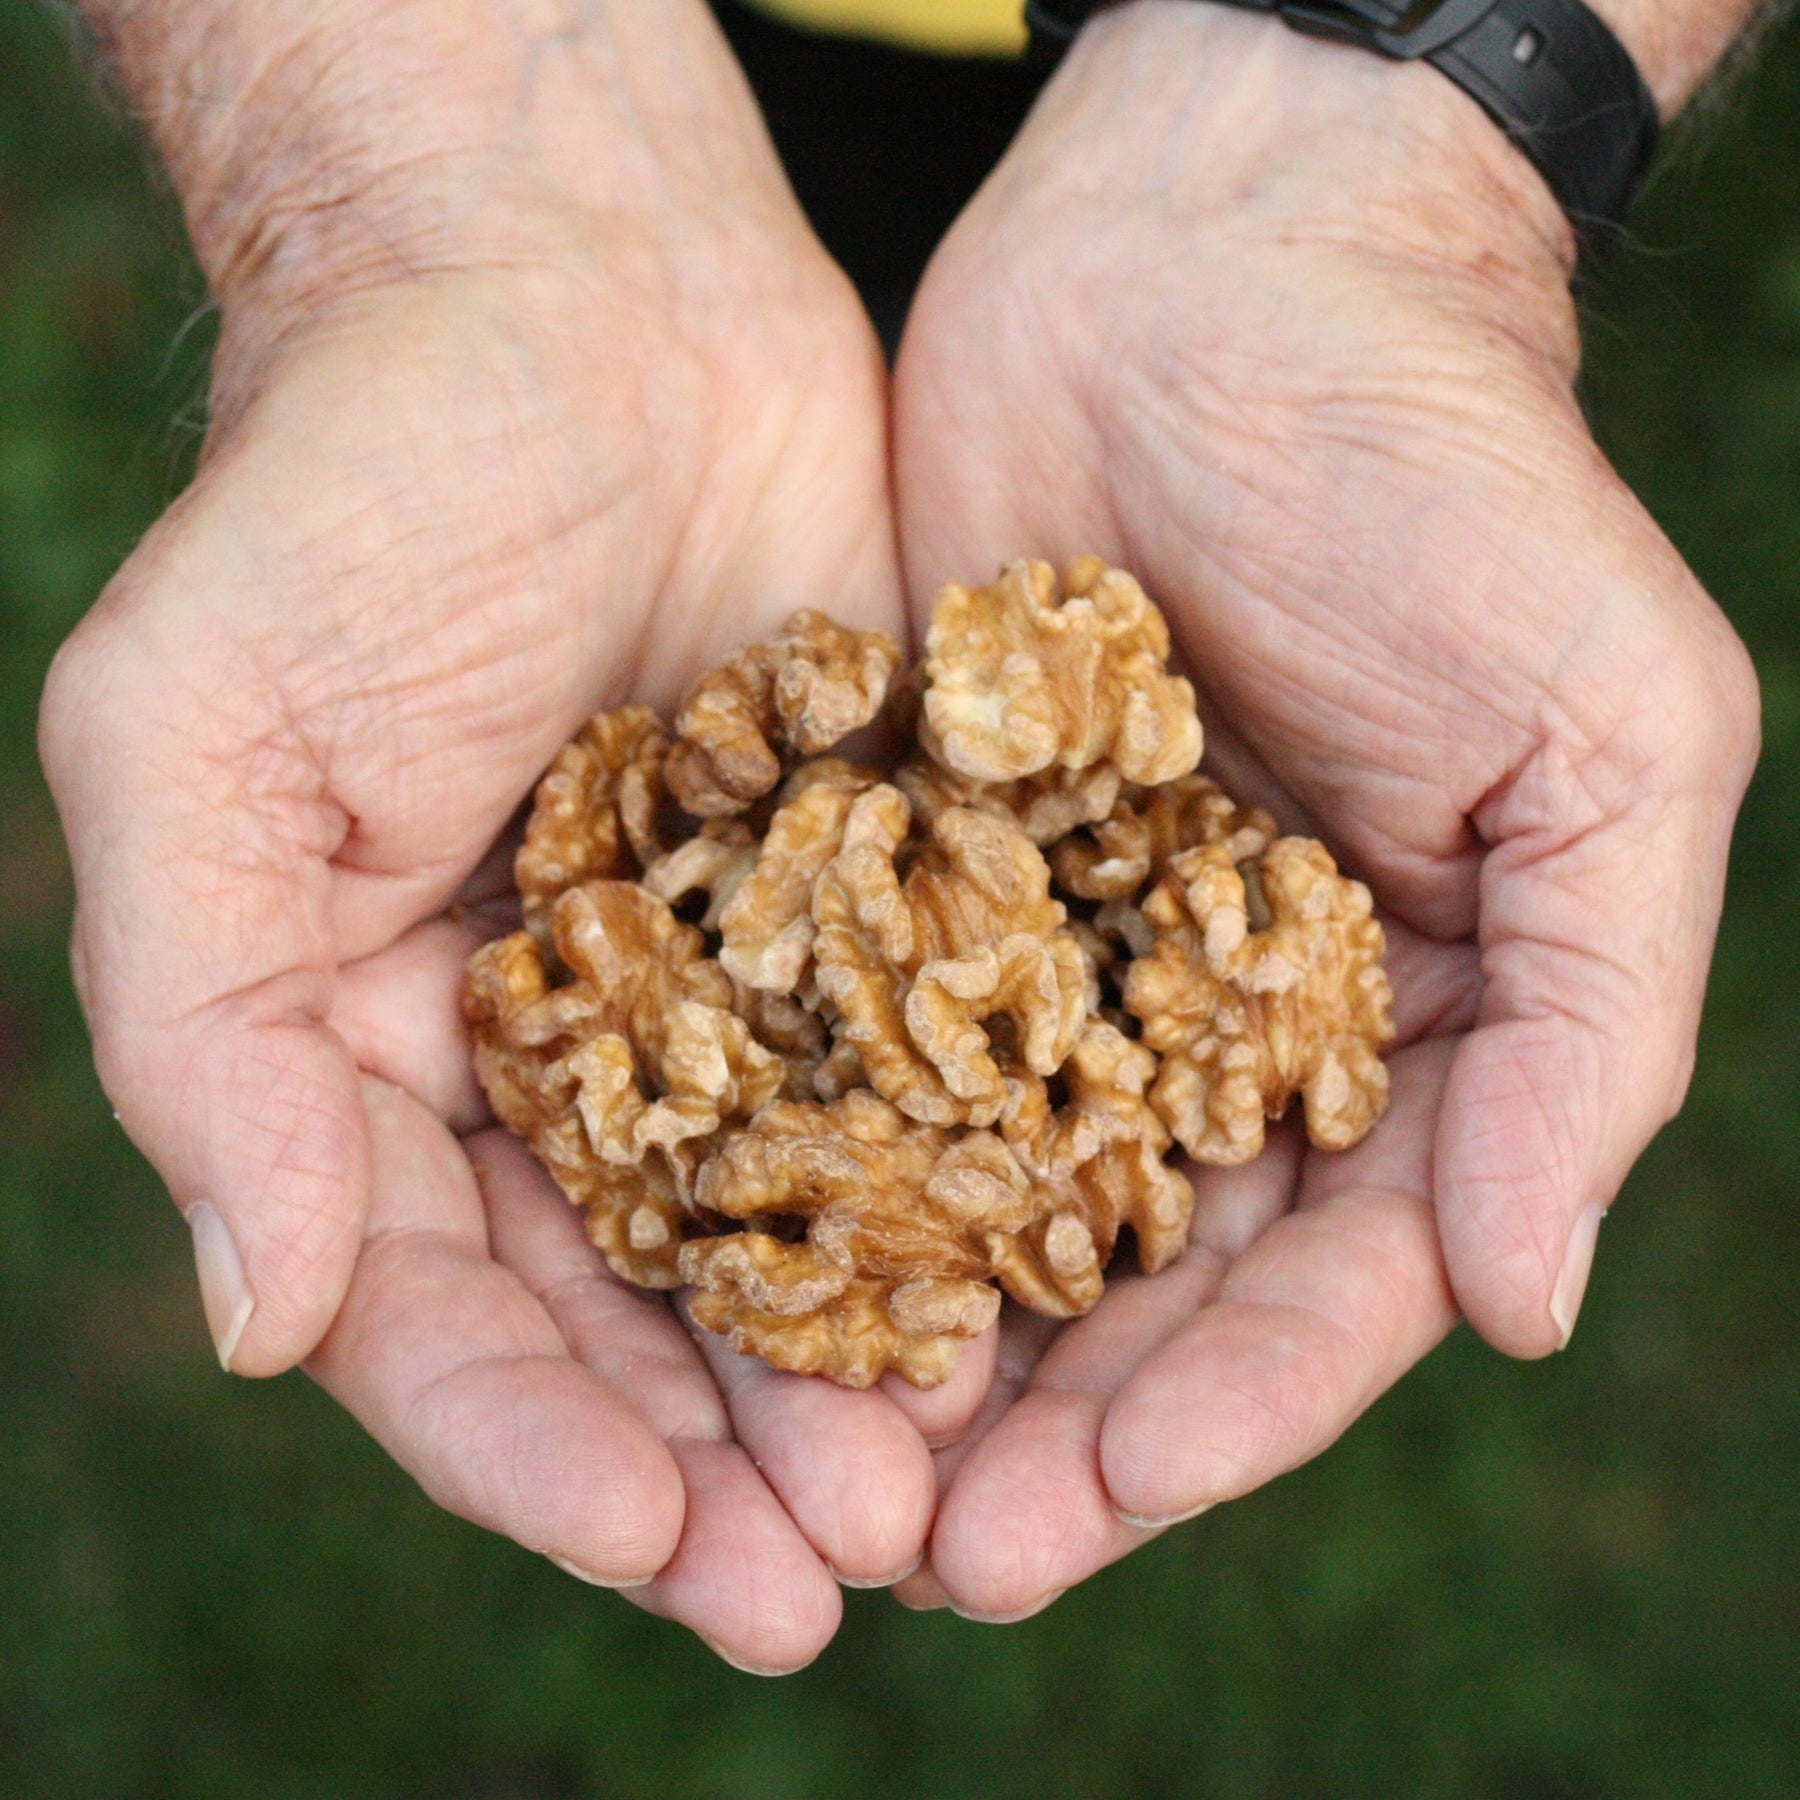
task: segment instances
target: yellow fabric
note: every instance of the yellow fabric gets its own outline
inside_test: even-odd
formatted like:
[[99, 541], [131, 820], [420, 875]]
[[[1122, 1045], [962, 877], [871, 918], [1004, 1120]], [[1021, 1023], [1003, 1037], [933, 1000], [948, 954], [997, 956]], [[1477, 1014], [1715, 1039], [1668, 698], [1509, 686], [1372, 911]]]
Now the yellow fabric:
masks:
[[880, 38], [910, 47], [951, 54], [998, 55], [1018, 54], [1024, 47], [1023, 0], [752, 0], [757, 7], [795, 24], [840, 33]]

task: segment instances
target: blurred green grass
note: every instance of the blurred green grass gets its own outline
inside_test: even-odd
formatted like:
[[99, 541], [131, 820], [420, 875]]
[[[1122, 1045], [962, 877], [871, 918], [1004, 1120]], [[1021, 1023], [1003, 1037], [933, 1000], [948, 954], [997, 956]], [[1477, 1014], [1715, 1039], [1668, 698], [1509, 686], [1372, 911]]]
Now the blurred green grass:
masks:
[[1799, 963], [1788, 944], [1800, 877], [1800, 35], [1791, 30], [1671, 162], [1637, 219], [1643, 242], [1591, 299], [1589, 394], [1604, 441], [1751, 642], [1767, 688], [1767, 755], [1744, 817], [1693, 1100], [1643, 1163], [1613, 1220], [1575, 1347], [1546, 1365], [1510, 1366], [1462, 1332], [1317, 1464], [1170, 1536], [1024, 1625], [999, 1631], [853, 1594], [841, 1638], [810, 1672], [775, 1685], [732, 1674], [686, 1637], [437, 1512], [307, 1382], [225, 1383], [207, 1354], [181, 1226], [112, 1124], [92, 1076], [63, 964], [69, 882], [30, 742], [36, 693], [55, 643], [187, 473], [210, 326], [171, 208], [39, 9], [0, 10], [0, 1201], [0, 1783], [5, 1795], [545, 1800], [569, 1797], [1081, 1796], [1679, 1797], [1800, 1795], [1800, 1238], [1794, 1230]]

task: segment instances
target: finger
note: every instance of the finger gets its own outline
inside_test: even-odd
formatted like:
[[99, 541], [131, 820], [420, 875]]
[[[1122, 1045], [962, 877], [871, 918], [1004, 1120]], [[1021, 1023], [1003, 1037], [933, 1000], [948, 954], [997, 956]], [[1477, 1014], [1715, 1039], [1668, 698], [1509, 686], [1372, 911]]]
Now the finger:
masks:
[[1196, 1220], [1188, 1250], [1178, 1263], [1154, 1277], [1114, 1274], [1096, 1311], [1064, 1329], [1042, 1357], [1027, 1390], [990, 1431], [950, 1486], [933, 1539], [933, 1570], [961, 1614], [995, 1622], [1027, 1618], [1077, 1582], [1146, 1541], [1145, 1531], [1120, 1518], [1102, 1478], [1098, 1443], [1110, 1401], [1143, 1362], [1217, 1292], [1233, 1259], [1291, 1205], [1299, 1160], [1298, 1140], [1290, 1127], [1276, 1134], [1264, 1156], [1242, 1169], [1207, 1169], [1197, 1184]]
[[338, 975], [329, 1021], [361, 1069], [411, 1094], [459, 1135], [471, 1132], [491, 1120], [491, 1111], [474, 1075], [469, 1040], [460, 1009], [461, 971], [483, 936], [467, 923], [438, 918], [414, 928], [386, 949], [343, 968]]
[[930, 1611], [950, 1608], [949, 1596], [927, 1561], [902, 1580], [892, 1585], [889, 1591], [897, 1602], [911, 1611]]
[[690, 1495], [687, 1521], [675, 1555], [654, 1581], [629, 1593], [631, 1601], [645, 1610], [692, 1629], [726, 1662], [746, 1673], [771, 1676], [796, 1672], [814, 1660], [830, 1641], [842, 1620], [842, 1598], [836, 1581], [808, 1546], [743, 1449], [733, 1444], [679, 1438], [671, 1444]]
[[1310, 1152], [1304, 1168], [1299, 1209], [1272, 1225], [1228, 1272], [1217, 1298], [1149, 1357], [1119, 1390], [1100, 1429], [1099, 1464], [1110, 1500], [1120, 1514], [1140, 1524], [1163, 1523], [1248, 1492], [1323, 1450], [1380, 1394], [1448, 1332], [1457, 1316], [1440, 1255], [1429, 1185], [1431, 1129], [1454, 1045], [1440, 1041], [1418, 1045], [1393, 1060], [1393, 1098], [1387, 1116], [1361, 1145], [1344, 1153]]
[[530, 799], [520, 805], [465, 879], [456, 894], [455, 910], [458, 917], [488, 908], [509, 907], [512, 915], [504, 929], [518, 929], [518, 896], [514, 874], [517, 854], [523, 843], [531, 812]]
[[[940, 1501], [962, 1467], [989, 1432], [1001, 1421], [1027, 1385], [1046, 1348], [1062, 1328], [1059, 1323], [1007, 1303], [994, 1330], [995, 1342], [993, 1373], [977, 1411], [963, 1432], [932, 1456]], [[951, 1604], [931, 1565], [929, 1549], [918, 1569], [891, 1589], [897, 1601], [913, 1610], [931, 1610]]]
[[985, 1623], [1014, 1623], [1043, 1610], [1071, 1586], [1142, 1540], [1109, 1507], [1094, 1452], [1108, 1399], [1132, 1366], [1211, 1293], [1222, 1273], [1214, 1259], [1201, 1253], [1153, 1277], [1120, 1277], [1109, 1285], [1104, 1319], [1097, 1312], [1062, 1334], [1025, 1392], [983, 1440], [949, 1487], [932, 1540], [932, 1571], [959, 1615]]
[[517, 1278], [490, 1258], [482, 1201], [467, 1160], [453, 1138], [415, 1099], [368, 1077], [364, 1084], [375, 1152], [373, 1198], [363, 1250], [340, 1315], [307, 1368], [444, 1508], [615, 1585], [645, 1580], [671, 1560], [683, 1528], [683, 1491], [676, 1465], [656, 1435], [604, 1381], [570, 1359], [556, 1324]]
[[580, 1211], [571, 1205], [520, 1140], [499, 1128], [469, 1138], [466, 1147], [486, 1204], [488, 1230], [494, 1259], [512, 1272], [555, 1322], [570, 1354], [624, 1395], [660, 1438], [729, 1442], [731, 1425], [718, 1389], [689, 1336], [664, 1296], [617, 1280], [587, 1238]]
[[1730, 825], [1750, 769], [1756, 701], [1745, 663], [1690, 644], [1674, 658], [1674, 680], [1645, 680], [1636, 704], [1652, 713], [1617, 726], [1612, 740], [1578, 761], [1564, 745], [1545, 749], [1477, 818], [1492, 848], [1481, 876], [1481, 938], [1487, 983], [1478, 1023], [1451, 1072], [1438, 1139], [1436, 1185], [1445, 1253], [1464, 1312], [1490, 1342], [1515, 1355], [1541, 1355], [1569, 1341], [1587, 1280], [1600, 1220], [1638, 1154], [1679, 1106], [1691, 1072], [1699, 1011], [1721, 899]]
[[1434, 940], [1389, 917], [1381, 917], [1386, 942], [1382, 961], [1393, 987], [1394, 1052], [1424, 1038], [1468, 1033], [1475, 1023], [1483, 986], [1478, 947], [1467, 940], [1447, 943]]
[[830, 1641], [842, 1614], [836, 1584], [732, 1434], [725, 1404], [698, 1350], [666, 1301], [616, 1281], [585, 1237], [578, 1215], [516, 1138], [494, 1130], [472, 1141], [488, 1202], [495, 1252], [545, 1306], [578, 1360], [620, 1392], [667, 1445], [683, 1477], [687, 1501], [681, 1540], [654, 1580], [632, 1591], [634, 1604], [693, 1629], [732, 1665], [757, 1673], [783, 1673], [806, 1665]]
[[68, 836], [79, 894], [73, 963], [102, 1081], [125, 1129], [155, 1165], [192, 1226], [207, 1316], [223, 1364], [239, 1373], [264, 1376], [289, 1367], [314, 1347], [339, 1309], [359, 1250], [369, 1189], [369, 1143], [353, 1058], [325, 1024], [333, 963], [330, 858], [346, 827], [325, 796], [323, 774], [295, 747], [239, 667], [222, 677], [191, 644], [161, 644], [152, 617], [125, 643], [105, 618], [131, 609], [133, 596], [117, 587], [59, 656], [45, 691], [41, 747]]
[[776, 1370], [757, 1357], [734, 1354], [723, 1337], [696, 1329], [695, 1339], [725, 1399], [736, 1436], [804, 1536], [841, 1583], [861, 1587], [887, 1586], [918, 1567], [935, 1506], [936, 1492], [930, 1453], [919, 1433], [892, 1399], [878, 1388], [855, 1392], [822, 1378]]
[[936, 1388], [918, 1389], [891, 1370], [882, 1380], [880, 1387], [910, 1422], [930, 1450], [939, 1450], [954, 1442], [970, 1429], [981, 1407], [993, 1379], [999, 1342], [998, 1323], [962, 1344], [952, 1375]]
[[1183, 1163], [1195, 1193], [1195, 1206], [1188, 1233], [1188, 1253], [1207, 1253], [1227, 1267], [1235, 1263], [1268, 1228], [1294, 1205], [1306, 1140], [1301, 1118], [1291, 1114], [1268, 1127], [1264, 1150], [1251, 1164], [1224, 1168]]

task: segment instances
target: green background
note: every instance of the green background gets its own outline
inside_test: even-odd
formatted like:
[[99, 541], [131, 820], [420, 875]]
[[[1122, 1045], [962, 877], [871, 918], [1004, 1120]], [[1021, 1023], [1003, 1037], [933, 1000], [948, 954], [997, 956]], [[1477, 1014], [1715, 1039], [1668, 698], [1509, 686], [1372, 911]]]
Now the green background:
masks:
[[1588, 1309], [1570, 1352], [1538, 1366], [1509, 1365], [1463, 1331], [1318, 1463], [1161, 1541], [1022, 1626], [991, 1629], [852, 1593], [842, 1635], [810, 1671], [776, 1684], [731, 1673], [686, 1635], [438, 1512], [301, 1376], [255, 1386], [221, 1379], [203, 1337], [183, 1227], [111, 1122], [93, 1078], [63, 965], [69, 881], [31, 745], [36, 694], [51, 650], [192, 463], [210, 322], [168, 201], [36, 5], [4, 0], [0, 34], [0, 1791], [8, 1795], [329, 1797], [876, 1796], [1778, 1796], [1800, 1795], [1800, 1340], [1796, 1325], [1796, 901], [1800, 826], [1800, 35], [1790, 31], [1677, 148], [1636, 220], [1643, 241], [1590, 301], [1588, 389], [1603, 439], [1749, 640], [1765, 679], [1767, 754], [1743, 819], [1693, 1099], [1642, 1164], [1608, 1227]]

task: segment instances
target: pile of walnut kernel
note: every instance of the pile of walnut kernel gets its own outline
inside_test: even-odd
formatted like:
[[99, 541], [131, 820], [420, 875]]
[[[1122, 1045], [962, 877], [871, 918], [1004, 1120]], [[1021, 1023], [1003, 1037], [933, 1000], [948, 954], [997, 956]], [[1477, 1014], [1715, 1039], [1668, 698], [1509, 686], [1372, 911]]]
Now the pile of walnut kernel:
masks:
[[[530, 1142], [619, 1276], [650, 1289], [689, 1287], [692, 1318], [778, 1367], [866, 1387], [890, 1367], [921, 1388], [947, 1378], [961, 1342], [995, 1320], [1002, 1296], [1059, 1319], [1093, 1308], [1120, 1230], [1129, 1225], [1147, 1273], [1181, 1255], [1194, 1201], [1172, 1149], [1214, 1165], [1246, 1162], [1296, 1094], [1313, 1144], [1337, 1150], [1359, 1141], [1385, 1107], [1391, 996], [1369, 895], [1313, 840], [1278, 837], [1267, 813], [1242, 809], [1196, 770], [1203, 742], [1190, 684], [1168, 672], [1168, 627], [1132, 577], [1087, 557], [1058, 585], [1047, 564], [1018, 562], [988, 588], [947, 587], [937, 601], [921, 666], [901, 678], [895, 642], [806, 611], [696, 684], [669, 730], [643, 706], [596, 715], [544, 776], [515, 869], [527, 929], [483, 946], [468, 963], [464, 999], [480, 1078], [502, 1123]], [[882, 714], [906, 747], [898, 765], [878, 771], [827, 754]]]

